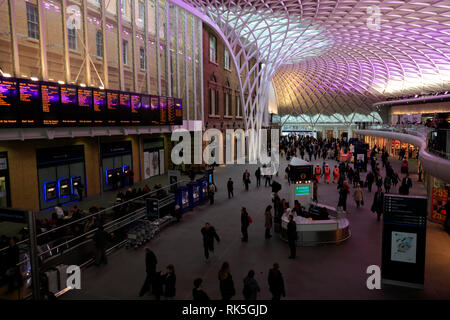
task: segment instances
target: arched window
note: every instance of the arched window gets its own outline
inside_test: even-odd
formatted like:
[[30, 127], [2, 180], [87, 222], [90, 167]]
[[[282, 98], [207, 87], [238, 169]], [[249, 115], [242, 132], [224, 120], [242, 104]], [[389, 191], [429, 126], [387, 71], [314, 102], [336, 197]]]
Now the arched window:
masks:
[[99, 57], [103, 57], [103, 36], [101, 31], [97, 31], [96, 36], [96, 55]]

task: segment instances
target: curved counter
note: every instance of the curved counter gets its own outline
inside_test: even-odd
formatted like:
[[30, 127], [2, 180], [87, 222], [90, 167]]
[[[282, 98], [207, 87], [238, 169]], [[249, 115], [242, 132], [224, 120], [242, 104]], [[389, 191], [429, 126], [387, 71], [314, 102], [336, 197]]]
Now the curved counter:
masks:
[[[329, 220], [312, 220], [299, 216], [294, 216], [294, 220], [297, 225], [297, 246], [315, 246], [323, 244], [336, 244], [347, 240], [351, 235], [349, 222], [345, 215], [336, 213], [334, 208], [324, 205], [318, 205], [321, 207], [326, 207], [328, 211], [330, 218]], [[281, 232], [281, 239], [287, 242], [287, 231], [288, 217], [290, 213], [290, 209], [282, 215]]]

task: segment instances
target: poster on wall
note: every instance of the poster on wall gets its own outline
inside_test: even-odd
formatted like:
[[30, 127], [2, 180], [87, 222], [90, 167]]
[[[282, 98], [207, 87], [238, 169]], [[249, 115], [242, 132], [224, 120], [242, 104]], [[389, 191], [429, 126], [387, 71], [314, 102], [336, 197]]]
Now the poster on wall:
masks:
[[391, 248], [391, 260], [394, 261], [410, 263], [416, 263], [417, 241], [417, 234], [415, 233], [402, 232], [392, 231]]
[[432, 219], [442, 223], [445, 222], [446, 217], [445, 210], [443, 210], [443, 209], [446, 204], [448, 200], [448, 191], [446, 188], [442, 188], [434, 186], [433, 185], [432, 196]]
[[150, 153], [148, 152], [144, 152], [144, 179], [147, 179], [151, 177], [150, 166]]

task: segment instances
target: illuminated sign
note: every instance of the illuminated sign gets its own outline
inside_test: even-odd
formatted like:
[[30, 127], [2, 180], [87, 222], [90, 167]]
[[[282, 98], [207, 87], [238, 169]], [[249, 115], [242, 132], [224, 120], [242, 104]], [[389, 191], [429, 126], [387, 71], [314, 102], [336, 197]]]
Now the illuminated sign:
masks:
[[13, 124], [17, 124], [18, 120], [17, 103], [18, 94], [17, 89], [17, 84], [15, 79], [0, 79], [0, 124], [4, 125]]
[[296, 186], [296, 195], [310, 195], [311, 191], [310, 190], [310, 186], [308, 185], [306, 186]]

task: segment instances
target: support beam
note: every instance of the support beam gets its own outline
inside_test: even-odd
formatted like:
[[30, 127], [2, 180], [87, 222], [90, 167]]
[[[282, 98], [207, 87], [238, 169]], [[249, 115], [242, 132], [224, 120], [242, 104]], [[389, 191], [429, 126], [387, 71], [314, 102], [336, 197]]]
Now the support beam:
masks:
[[40, 58], [41, 80], [48, 81], [48, 66], [47, 57], [46, 42], [47, 44], [46, 37], [46, 26], [44, 16], [45, 11], [44, 4], [44, 0], [37, 0], [38, 13], [39, 33], [39, 38]]
[[146, 93], [150, 95], [150, 86], [151, 80], [150, 67], [150, 63], [148, 45], [149, 41], [148, 30], [148, 0], [144, 0], [144, 11], [145, 9], [144, 16], [144, 48], [146, 60], [146, 66], [145, 64], [146, 70]]
[[87, 15], [87, 0], [82, 0], [82, 8], [81, 10], [83, 26], [83, 33], [84, 49], [84, 53], [86, 58], [85, 71], [85, 79], [87, 86], [91, 86], [92, 85], [91, 80], [91, 64], [90, 66], [91, 60], [89, 50], [88, 28]]
[[[137, 65], [136, 52], [136, 28], [135, 26], [136, 16], [135, 12], [136, 8], [136, 0], [130, 0], [131, 4], [131, 26], [132, 40], [131, 44], [132, 48], [132, 62], [133, 84], [133, 91], [136, 92], [138, 91], [138, 77], [137, 68], [136, 63]], [[140, 58], [140, 53], [139, 56]]]
[[123, 45], [122, 24], [122, 17], [121, 2], [126, 0], [117, 0], [116, 3], [116, 8], [117, 12], [116, 16], [117, 32], [118, 60], [119, 74], [119, 89], [123, 91], [125, 90], [124, 76], [123, 57]]
[[155, 38], [156, 44], [156, 56], [157, 76], [157, 94], [161, 96], [161, 80], [160, 51], [160, 34], [159, 7], [159, 1], [155, 1], [155, 11], [156, 29]]
[[108, 63], [107, 44], [106, 27], [107, 29], [106, 20], [106, 5], [105, 0], [100, 0], [100, 5], [101, 23], [102, 43], [103, 65], [103, 71], [104, 85], [105, 89], [110, 87], [109, 86], [109, 78]]
[[19, 54], [18, 50], [17, 31], [16, 23], [15, 4], [15, 0], [8, 0], [9, 18], [10, 29], [11, 43], [12, 58], [13, 68], [13, 73], [15, 77], [19, 77], [21, 76], [20, 71]]
[[68, 41], [68, 31], [66, 15], [66, 7], [67, 9], [66, 2], [68, 0], [61, 0], [61, 12], [62, 24], [61, 28], [62, 28], [63, 43], [64, 65], [64, 79], [66, 83], [70, 83], [71, 79], [70, 58], [69, 54]]

